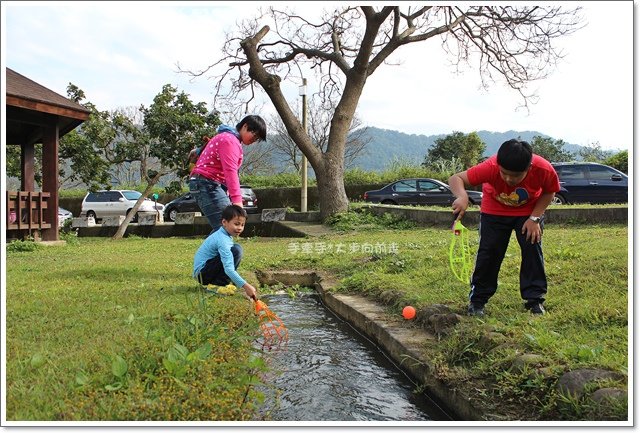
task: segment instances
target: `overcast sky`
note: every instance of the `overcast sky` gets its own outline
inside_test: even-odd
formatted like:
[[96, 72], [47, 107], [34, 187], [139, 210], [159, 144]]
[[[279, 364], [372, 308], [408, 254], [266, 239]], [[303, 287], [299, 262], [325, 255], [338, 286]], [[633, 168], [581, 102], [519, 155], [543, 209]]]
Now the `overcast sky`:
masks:
[[[597, 142], [605, 149], [631, 149], [633, 141], [633, 1], [614, 2], [562, 2], [569, 6], [582, 5], [587, 26], [561, 42], [566, 56], [550, 78], [533, 84], [531, 88], [537, 91], [539, 102], [527, 111], [517, 109], [521, 102], [517, 93], [497, 83], [487, 91], [481, 90], [478, 73], [472, 69], [459, 76], [454, 75], [437, 40], [400, 48], [391, 58], [400, 66], [382, 66], [370, 78], [360, 101], [358, 115], [364, 124], [411, 134], [447, 134], [453, 132], [527, 130], [540, 132], [572, 144], [587, 145]], [[100, 110], [151, 104], [155, 95], [168, 83], [191, 95], [192, 101], [206, 101], [212, 109], [211, 81], [201, 77], [190, 83], [188, 76], [176, 72], [177, 62], [185, 69], [197, 70], [215, 61], [222, 45], [225, 30], [232, 30], [237, 19], [253, 15], [259, 3], [235, 2], [22, 2], [2, 1], [2, 64], [64, 96], [69, 82], [77, 85]], [[290, 86], [291, 104], [298, 103], [297, 83]], [[309, 93], [317, 91], [317, 84], [309, 77]], [[273, 111], [268, 103], [260, 113], [266, 117]]]

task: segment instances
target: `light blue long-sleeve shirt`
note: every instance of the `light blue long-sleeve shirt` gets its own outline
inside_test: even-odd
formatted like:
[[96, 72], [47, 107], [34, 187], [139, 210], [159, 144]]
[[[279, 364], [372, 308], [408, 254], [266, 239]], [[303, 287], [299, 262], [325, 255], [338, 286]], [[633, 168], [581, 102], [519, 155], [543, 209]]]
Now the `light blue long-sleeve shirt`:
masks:
[[246, 282], [238, 273], [235, 269], [234, 260], [231, 248], [234, 244], [232, 236], [221, 226], [217, 231], [207, 237], [196, 252], [194, 258], [193, 278], [197, 279], [197, 276], [204, 267], [207, 261], [219, 255], [224, 268], [225, 273], [229, 277], [236, 287], [242, 288]]

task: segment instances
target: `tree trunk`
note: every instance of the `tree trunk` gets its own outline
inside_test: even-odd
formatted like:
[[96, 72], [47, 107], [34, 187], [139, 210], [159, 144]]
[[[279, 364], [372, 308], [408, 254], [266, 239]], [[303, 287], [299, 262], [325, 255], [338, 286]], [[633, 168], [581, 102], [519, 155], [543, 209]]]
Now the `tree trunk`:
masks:
[[341, 161], [337, 163], [326, 160], [328, 155], [325, 155], [324, 168], [320, 173], [316, 175], [317, 184], [319, 195], [320, 218], [324, 221], [330, 216], [334, 214], [347, 211], [349, 203], [344, 186], [344, 172]]
[[111, 239], [116, 240], [122, 239], [130, 222], [136, 214], [139, 208], [142, 203], [147, 197], [156, 183], [158, 182], [160, 178], [164, 173], [158, 173], [155, 177], [150, 180], [145, 190], [134, 206], [125, 219]]

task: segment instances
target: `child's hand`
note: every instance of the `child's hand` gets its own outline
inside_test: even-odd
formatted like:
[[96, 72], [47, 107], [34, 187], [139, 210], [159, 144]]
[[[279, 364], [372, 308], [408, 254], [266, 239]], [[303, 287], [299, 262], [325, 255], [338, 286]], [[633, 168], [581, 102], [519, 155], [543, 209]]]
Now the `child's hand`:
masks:
[[257, 290], [251, 284], [247, 283], [245, 283], [245, 284], [243, 287], [247, 296], [251, 299], [256, 299], [257, 297]]
[[541, 241], [542, 234], [542, 230], [539, 223], [534, 222], [529, 219], [523, 224], [521, 232], [526, 235], [526, 240], [534, 244]]
[[452, 204], [453, 213], [454, 215], [458, 214], [457, 219], [461, 219], [465, 212], [468, 207], [469, 202], [468, 200], [468, 196], [464, 197], [459, 197], [454, 200]]

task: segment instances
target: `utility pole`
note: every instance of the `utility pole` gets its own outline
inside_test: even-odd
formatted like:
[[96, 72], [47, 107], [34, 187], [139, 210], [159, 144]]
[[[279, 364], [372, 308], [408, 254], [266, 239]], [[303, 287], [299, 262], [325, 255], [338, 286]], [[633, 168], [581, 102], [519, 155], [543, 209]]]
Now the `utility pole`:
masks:
[[[307, 212], [307, 157], [302, 153], [301, 174], [302, 187], [301, 191], [301, 212]], [[305, 133], [307, 133], [307, 104], [306, 100], [307, 80], [306, 78], [303, 78], [303, 84], [299, 88], [300, 94], [302, 97], [302, 125]]]

